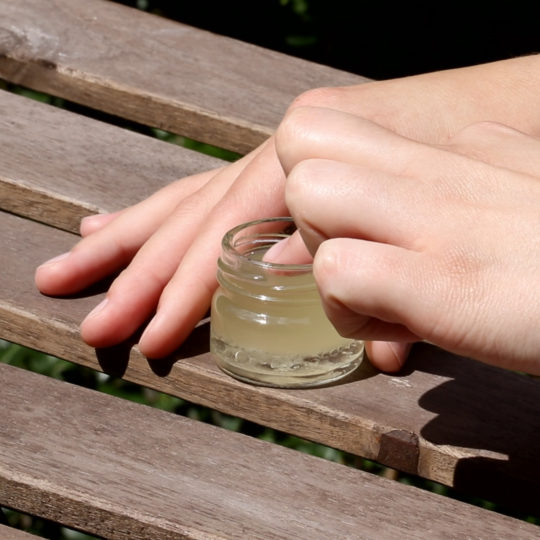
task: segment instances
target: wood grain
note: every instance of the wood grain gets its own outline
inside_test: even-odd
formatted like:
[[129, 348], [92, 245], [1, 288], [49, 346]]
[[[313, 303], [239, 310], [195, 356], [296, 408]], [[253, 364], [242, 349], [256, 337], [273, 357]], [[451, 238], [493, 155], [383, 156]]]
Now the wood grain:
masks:
[[106, 112], [222, 147], [244, 153], [257, 146], [273, 132], [288, 106], [297, 95], [309, 88], [358, 84], [366, 79], [219, 36], [103, 0], [0, 0], [0, 77], [12, 82], [68, 99]]
[[5, 210], [73, 232], [77, 232], [81, 218], [91, 214], [116, 211], [141, 201], [159, 189], [180, 178], [222, 166], [224, 162], [208, 156], [71, 113], [0, 90], [0, 207]]
[[334, 540], [360, 538], [379, 540], [469, 539], [518, 538], [528, 540], [539, 538], [537, 527], [340, 465], [232, 432], [0, 364], [0, 410], [4, 411], [0, 419], [0, 503], [110, 539], [150, 540], [206, 540], [245, 539]]
[[[0, 428], [0, 503], [110, 538], [292, 538], [445, 538], [537, 538], [536, 528], [318, 460], [162, 413], [0, 366], [2, 384]], [[538, 516], [540, 414], [538, 382], [447, 354], [428, 346], [417, 347], [405, 371], [394, 376], [379, 375], [366, 365], [342, 384], [316, 390], [290, 391], [257, 388], [229, 379], [216, 368], [208, 352], [207, 325], [202, 324], [187, 343], [168, 360], [150, 363], [130, 342], [108, 350], [92, 350], [80, 341], [77, 325], [103, 295], [89, 292], [69, 300], [41, 297], [32, 286], [33, 271], [39, 262], [70, 248], [76, 237], [11, 215], [0, 215], [0, 336], [176, 396], [400, 468]], [[360, 83], [364, 79], [274, 53], [99, 0], [0, 0], [0, 77], [130, 119], [246, 153], [272, 133], [292, 98], [308, 88]], [[97, 211], [113, 211], [137, 201], [176, 178], [216, 166], [217, 162], [158, 142], [1, 93], [0, 98], [0, 190], [3, 209], [74, 232], [81, 217]]]
[[[405, 371], [395, 375], [378, 374], [367, 363], [355, 374], [341, 384], [318, 389], [292, 391], [254, 387], [231, 379], [217, 369], [208, 351], [208, 324], [202, 324], [183, 347], [168, 359], [150, 362], [140, 354], [133, 341], [110, 349], [95, 350], [85, 345], [79, 337], [78, 326], [84, 317], [104, 296], [93, 290], [71, 299], [52, 298], [39, 295], [33, 284], [34, 269], [41, 261], [68, 250], [77, 238], [73, 235], [7, 214], [0, 214], [0, 267], [0, 337], [49, 353], [206, 406], [371, 459], [380, 460], [394, 468], [402, 467], [425, 477], [540, 516], [540, 500], [534, 495], [540, 485], [538, 458], [540, 451], [540, 382], [450, 354], [427, 345], [415, 348]], [[417, 441], [418, 451], [410, 447]]]
[[37, 540], [38, 537], [19, 530], [14, 529], [0, 524], [0, 540]]

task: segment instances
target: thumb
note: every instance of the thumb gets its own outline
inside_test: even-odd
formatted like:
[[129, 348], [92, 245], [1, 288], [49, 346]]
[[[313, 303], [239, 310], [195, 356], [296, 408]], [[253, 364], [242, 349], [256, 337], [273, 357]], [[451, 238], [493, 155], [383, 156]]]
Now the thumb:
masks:
[[404, 364], [412, 347], [412, 343], [404, 342], [392, 342], [375, 341], [371, 342], [366, 342], [366, 352], [372, 364], [382, 371], [389, 372], [399, 371]]
[[[434, 317], [429, 311], [430, 302], [425, 306], [420, 295], [423, 289], [422, 254], [391, 245], [346, 238], [339, 238], [323, 242], [316, 253], [314, 261], [314, 274], [326, 314], [339, 333], [345, 337], [363, 340], [408, 343], [422, 339], [420, 333], [425, 332]], [[376, 365], [379, 357], [382, 363], [381, 369], [394, 370], [398, 368], [396, 359], [404, 359], [407, 351], [403, 346], [391, 348], [378, 346], [372, 347], [373, 360]], [[390, 352], [394, 358], [393, 365], [388, 360]]]

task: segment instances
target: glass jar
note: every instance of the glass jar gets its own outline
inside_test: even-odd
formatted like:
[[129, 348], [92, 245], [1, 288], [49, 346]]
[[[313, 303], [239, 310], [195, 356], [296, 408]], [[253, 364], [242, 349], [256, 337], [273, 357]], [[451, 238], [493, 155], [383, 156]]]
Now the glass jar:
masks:
[[263, 261], [264, 254], [271, 246], [290, 235], [297, 229], [292, 218], [273, 218], [240, 225], [227, 233], [222, 240], [222, 255], [218, 262], [217, 277], [220, 285], [213, 296], [211, 318], [211, 350], [219, 367], [228, 374], [240, 380], [266, 386], [281, 387], [312, 387], [335, 381], [347, 375], [359, 366], [363, 358], [364, 342], [345, 338], [339, 335], [326, 317], [314, 279], [311, 264], [295, 265], [283, 265]]

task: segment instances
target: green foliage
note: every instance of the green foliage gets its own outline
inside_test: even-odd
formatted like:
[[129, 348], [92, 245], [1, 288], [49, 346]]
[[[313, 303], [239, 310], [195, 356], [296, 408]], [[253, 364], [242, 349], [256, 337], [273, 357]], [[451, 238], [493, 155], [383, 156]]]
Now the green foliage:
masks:
[[61, 98], [55, 97], [45, 93], [15, 85], [3, 82], [4, 81], [0, 80], [0, 89], [9, 91], [18, 95], [32, 99], [39, 102], [56, 106], [60, 108], [64, 108], [65, 100]]
[[307, 15], [308, 9], [309, 9], [309, 5], [307, 0], [280, 0], [280, 5], [285, 6], [290, 6], [294, 13], [298, 15], [303, 16]]
[[63, 373], [73, 364], [42, 353], [0, 340], [0, 361], [7, 364], [22, 368], [58, 379], [63, 379]]

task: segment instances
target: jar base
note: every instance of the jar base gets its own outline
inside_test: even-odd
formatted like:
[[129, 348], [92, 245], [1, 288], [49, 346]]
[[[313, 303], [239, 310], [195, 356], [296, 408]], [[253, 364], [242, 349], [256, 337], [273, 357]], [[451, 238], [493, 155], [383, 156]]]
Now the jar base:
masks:
[[276, 382], [264, 381], [260, 379], [255, 380], [250, 378], [244, 377], [232, 371], [230, 371], [218, 363], [217, 366], [226, 374], [242, 382], [251, 384], [256, 386], [260, 386], [273, 388], [288, 389], [313, 388], [327, 385], [338, 381], [344, 378], [353, 372], [359, 367], [361, 362], [352, 366], [349, 370], [335, 374], [330, 378], [320, 378], [315, 379], [306, 377], [307, 380], [300, 380], [296, 377], [293, 382], [280, 381]]
[[265, 352], [241, 348], [227, 343], [213, 335], [211, 341], [211, 351], [214, 355], [218, 367], [227, 374], [241, 381], [261, 386], [281, 388], [307, 388], [325, 385], [341, 379], [353, 372], [362, 362], [364, 354], [364, 342], [354, 341], [344, 346], [313, 356], [302, 357], [297, 355], [270, 354]]

